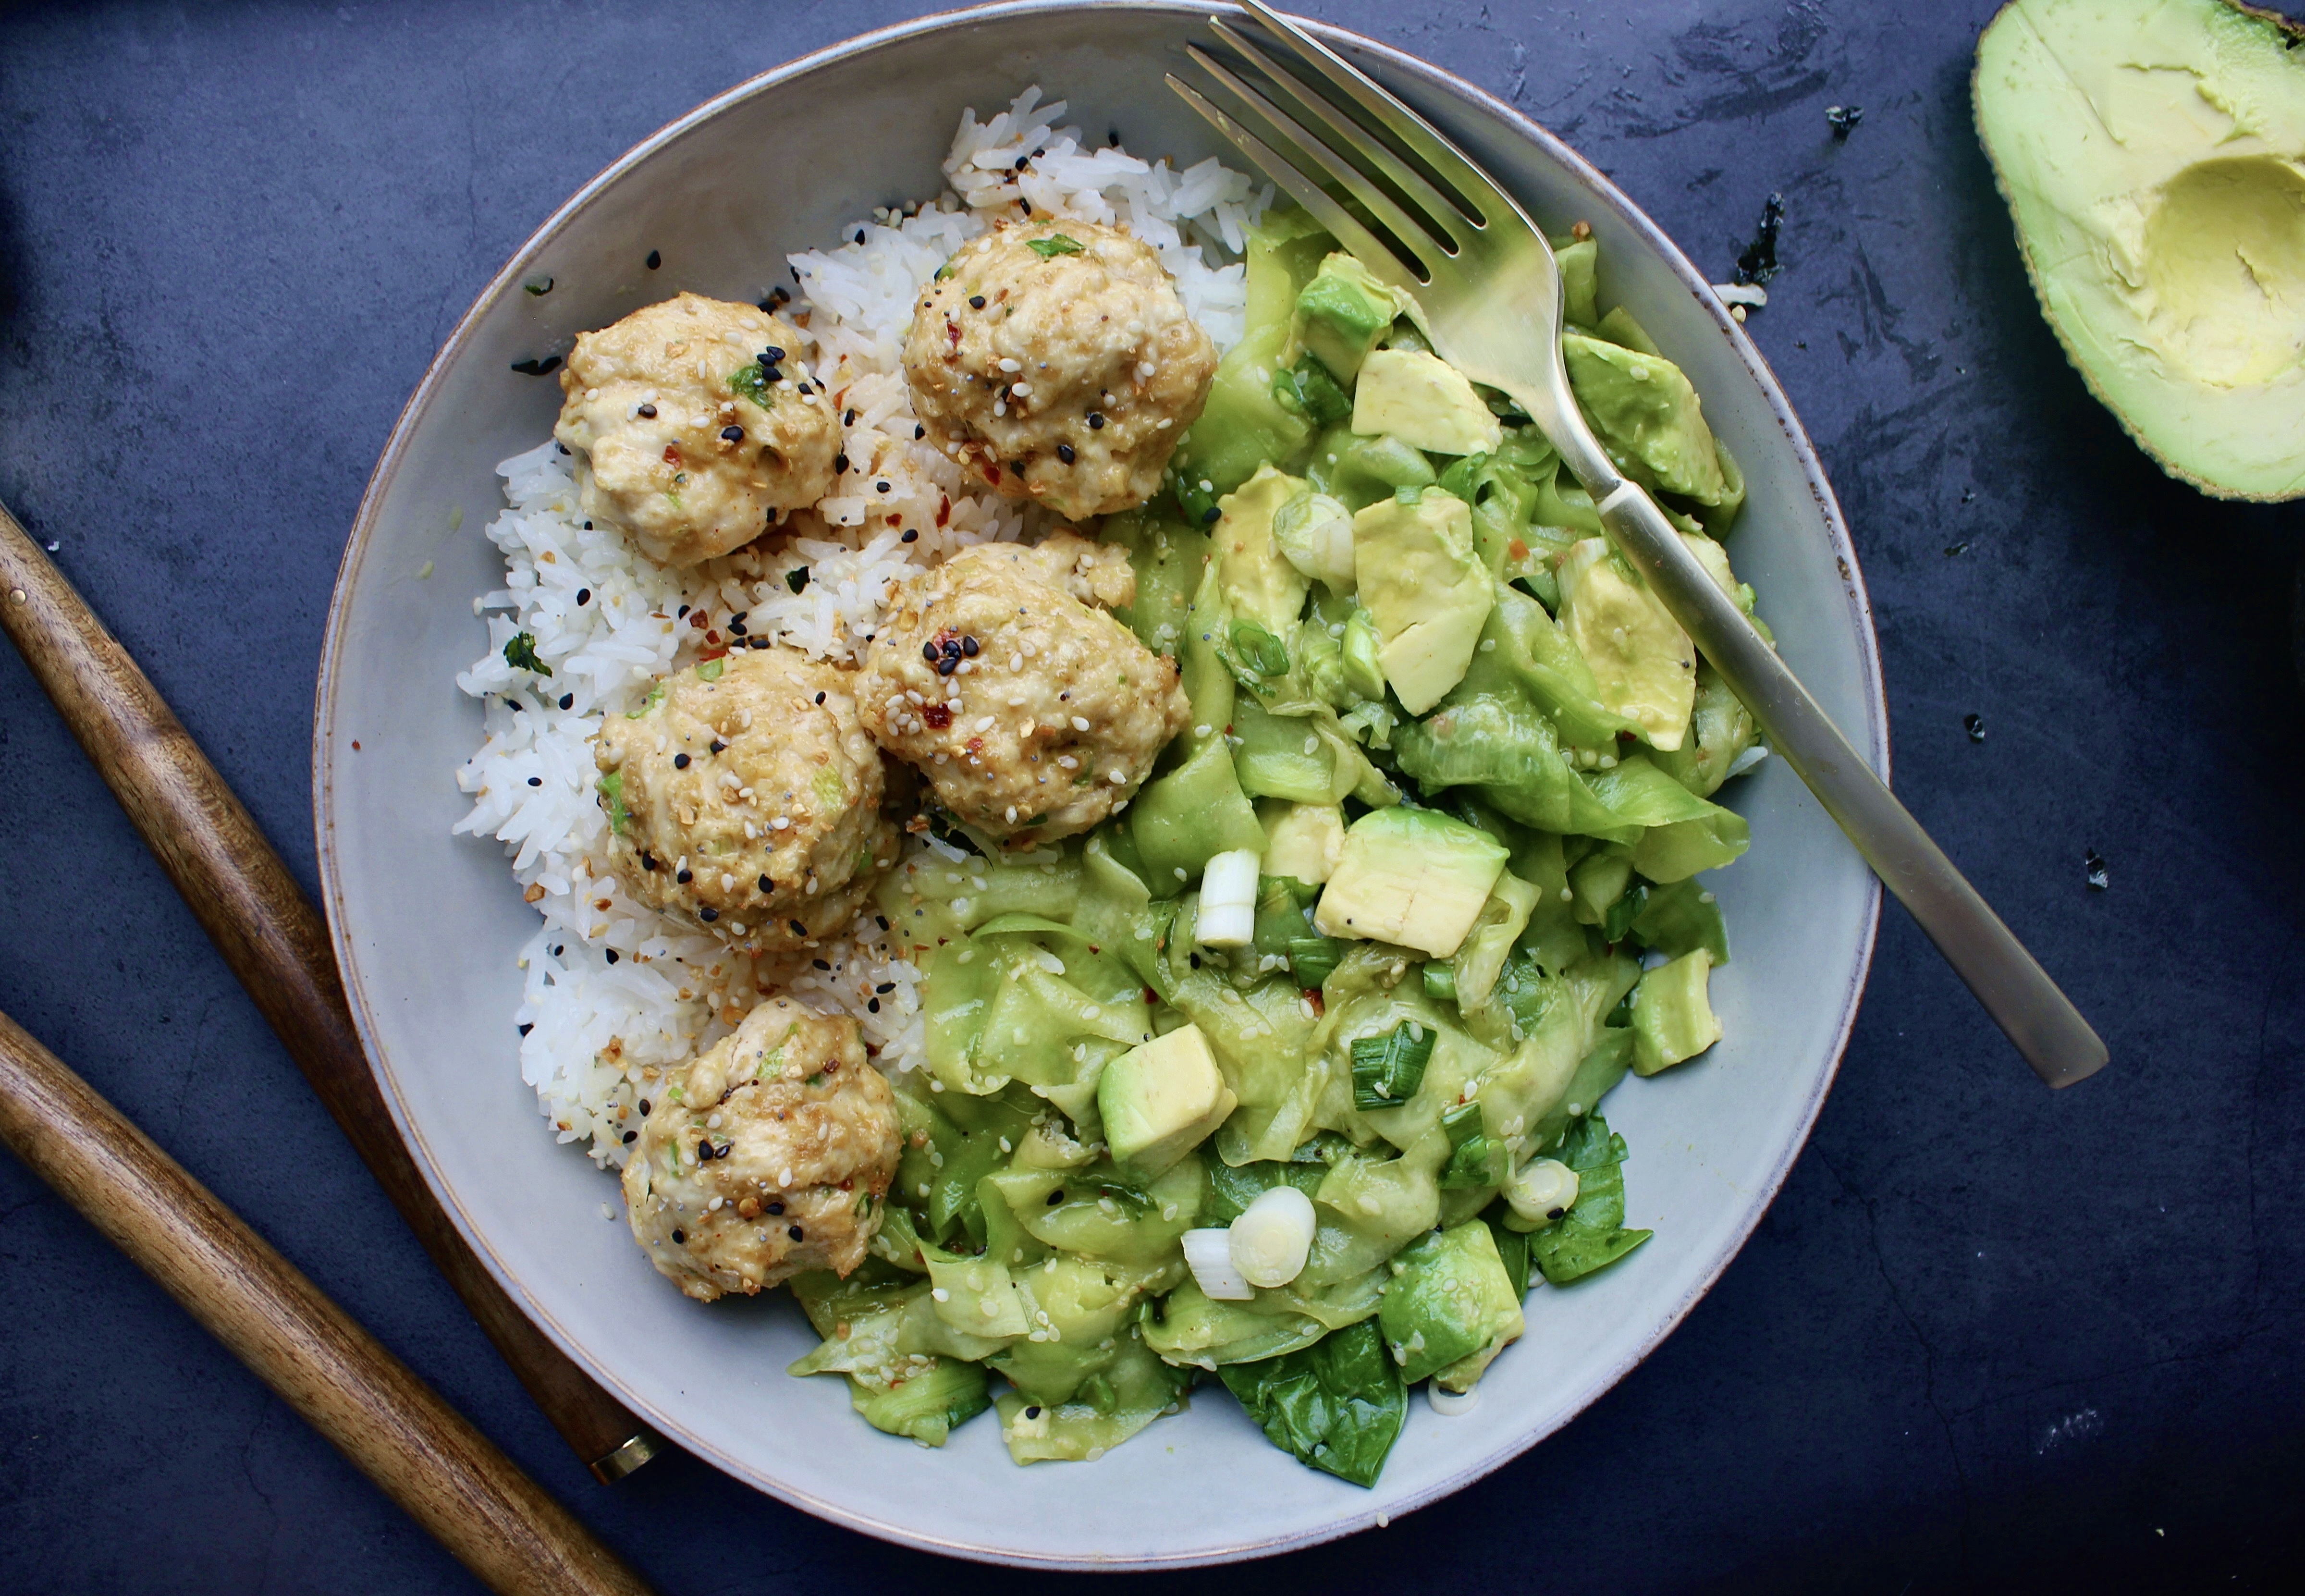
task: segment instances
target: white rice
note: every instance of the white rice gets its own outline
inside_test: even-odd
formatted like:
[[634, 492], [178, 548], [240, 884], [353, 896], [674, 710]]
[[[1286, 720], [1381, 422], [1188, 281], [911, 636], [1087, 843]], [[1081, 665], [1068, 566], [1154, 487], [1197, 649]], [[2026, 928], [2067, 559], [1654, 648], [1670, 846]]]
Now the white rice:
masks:
[[[1160, 254], [1185, 302], [1222, 351], [1243, 333], [1245, 233], [1272, 197], [1212, 158], [1183, 172], [1084, 140], [1033, 88], [985, 123], [965, 113], [943, 169], [949, 188], [934, 200], [844, 227], [839, 246], [789, 257], [813, 352], [808, 369], [842, 405], [847, 471], [817, 507], [780, 537], [686, 571], [659, 567], [617, 531], [583, 523], [569, 460], [551, 440], [500, 464], [508, 507], [487, 530], [507, 563], [505, 586], [473, 601], [489, 631], [488, 649], [457, 684], [484, 702], [485, 743], [456, 775], [474, 805], [455, 831], [497, 838], [542, 924], [522, 951], [521, 1066], [561, 1142], [585, 1141], [595, 1161], [621, 1167], [633, 1106], [647, 1082], [727, 1032], [771, 985], [857, 1020], [880, 1066], [901, 1072], [921, 1057], [919, 971], [890, 946], [869, 906], [846, 933], [797, 960], [753, 962], [629, 899], [608, 866], [592, 745], [604, 717], [636, 708], [657, 678], [727, 641], [729, 616], [744, 614], [747, 634], [851, 662], [877, 627], [891, 582], [969, 544], [1036, 536], [1040, 514], [966, 483], [957, 464], [918, 438], [898, 355], [915, 297], [947, 257], [1001, 219], [1050, 216], [1123, 225]], [[505, 662], [503, 647], [525, 632], [551, 676], [539, 681]]]

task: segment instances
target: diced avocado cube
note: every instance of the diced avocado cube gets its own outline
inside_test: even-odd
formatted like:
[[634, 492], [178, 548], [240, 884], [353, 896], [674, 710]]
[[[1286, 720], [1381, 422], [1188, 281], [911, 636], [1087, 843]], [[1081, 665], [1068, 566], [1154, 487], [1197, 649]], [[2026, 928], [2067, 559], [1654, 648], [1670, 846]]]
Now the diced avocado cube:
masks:
[[1436, 356], [1422, 351], [1386, 349], [1370, 352], [1361, 369], [1355, 392], [1352, 430], [1361, 436], [1391, 434], [1424, 451], [1458, 456], [1495, 452], [1502, 443], [1502, 426], [1465, 377]]
[[1268, 876], [1287, 878], [1314, 886], [1328, 882], [1340, 856], [1345, 832], [1341, 809], [1334, 804], [1293, 802], [1269, 799], [1257, 806], [1266, 839], [1260, 870]]
[[1379, 1327], [1405, 1381], [1410, 1384], [1484, 1351], [1492, 1354], [1519, 1336], [1526, 1326], [1520, 1303], [1487, 1224], [1475, 1218], [1418, 1239], [1394, 1257], [1390, 1265], [1393, 1276], [1379, 1312]]
[[1329, 255], [1297, 299], [1295, 310], [1297, 342], [1343, 383], [1352, 383], [1367, 355], [1405, 307], [1405, 296], [1380, 280], [1355, 257], [1340, 252]]
[[1702, 414], [1698, 398], [1685, 374], [1671, 361], [1572, 331], [1562, 335], [1563, 357], [1578, 403], [1614, 464], [1646, 487], [1681, 495], [1707, 505], [1719, 504], [1729, 489], [1713, 436]]
[[992, 1338], [1025, 1335], [1031, 1328], [1007, 1264], [974, 1257], [952, 1257], [931, 1252], [927, 1258], [935, 1314], [948, 1326], [971, 1335]]
[[1440, 959], [1453, 956], [1479, 917], [1509, 857], [1504, 846], [1476, 828], [1437, 811], [1404, 806], [1373, 811], [1348, 829], [1337, 866], [1315, 910], [1314, 927], [1325, 936], [1397, 943]]
[[1354, 522], [1355, 556], [1359, 594], [1380, 638], [1378, 659], [1386, 679], [1410, 714], [1424, 714], [1463, 678], [1494, 601], [1493, 582], [1474, 548], [1469, 506], [1450, 494], [1429, 489], [1378, 501], [1357, 514]]
[[1099, 1082], [1098, 1102], [1113, 1159], [1130, 1172], [1148, 1176], [1165, 1172], [1219, 1126], [1238, 1103], [1197, 1025], [1188, 1024], [1130, 1050], [1107, 1065]]
[[1274, 539], [1272, 529], [1276, 512], [1308, 489], [1302, 480], [1281, 472], [1267, 463], [1235, 491], [1219, 498], [1220, 519], [1212, 533], [1223, 591], [1236, 617], [1258, 623], [1266, 632], [1286, 637], [1295, 627], [1310, 588], [1306, 577], [1284, 557]]
[[1709, 1001], [1710, 950], [1701, 947], [1644, 973], [1634, 991], [1632, 1011], [1635, 1037], [1634, 1071], [1645, 1077], [1704, 1052], [1722, 1037], [1722, 1028]]
[[1697, 649], [1655, 594], [1613, 556], [1603, 539], [1586, 539], [1571, 547], [1560, 567], [1560, 623], [1593, 672], [1602, 708], [1636, 722], [1651, 745], [1667, 752], [1680, 748], [1694, 709]]

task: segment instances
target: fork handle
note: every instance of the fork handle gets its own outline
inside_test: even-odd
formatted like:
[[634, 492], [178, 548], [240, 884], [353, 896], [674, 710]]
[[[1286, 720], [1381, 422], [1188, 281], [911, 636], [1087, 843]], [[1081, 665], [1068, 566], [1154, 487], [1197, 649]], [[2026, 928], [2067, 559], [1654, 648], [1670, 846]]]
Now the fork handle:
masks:
[[1605, 527], [1783, 757], [2046, 1082], [2055, 1089], [2086, 1078], [2108, 1061], [2107, 1048], [2090, 1025], [1850, 743], [1770, 645], [1704, 569], [1647, 492], [1624, 480], [1600, 498], [1598, 512]]

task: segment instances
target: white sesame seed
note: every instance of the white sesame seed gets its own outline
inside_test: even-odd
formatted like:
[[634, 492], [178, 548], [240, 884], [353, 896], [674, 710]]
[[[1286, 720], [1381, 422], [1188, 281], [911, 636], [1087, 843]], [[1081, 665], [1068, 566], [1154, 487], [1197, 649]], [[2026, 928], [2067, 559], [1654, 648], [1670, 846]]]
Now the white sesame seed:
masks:
[[1016, 373], [1022, 370], [1021, 363], [1015, 359], [1003, 357], [998, 363], [999, 369], [1006, 373]]
[[1077, 769], [1079, 761], [1071, 755], [1061, 755], [1058, 758], [1057, 762], [1060, 768], [1068, 770]]
[[1090, 729], [1090, 723], [1085, 717], [1076, 716], [1071, 718], [1071, 726], [1075, 731], [1084, 733]]
[[991, 730], [996, 723], [995, 717], [986, 716], [979, 718], [975, 724], [975, 731], [980, 734]]

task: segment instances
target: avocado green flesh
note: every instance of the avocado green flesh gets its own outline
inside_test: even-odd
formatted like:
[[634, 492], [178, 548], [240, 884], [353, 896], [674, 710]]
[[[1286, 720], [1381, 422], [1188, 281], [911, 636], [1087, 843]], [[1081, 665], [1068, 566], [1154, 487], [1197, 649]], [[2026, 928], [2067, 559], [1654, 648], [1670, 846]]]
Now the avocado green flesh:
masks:
[[2280, 21], [2219, 0], [2167, 0], [2144, 6], [2109, 0], [2011, 0], [1982, 36], [1973, 85], [1975, 116], [2045, 314], [2084, 380], [2150, 455], [2173, 475], [2220, 497], [2282, 501], [2305, 493], [2305, 51], [2289, 47]]

